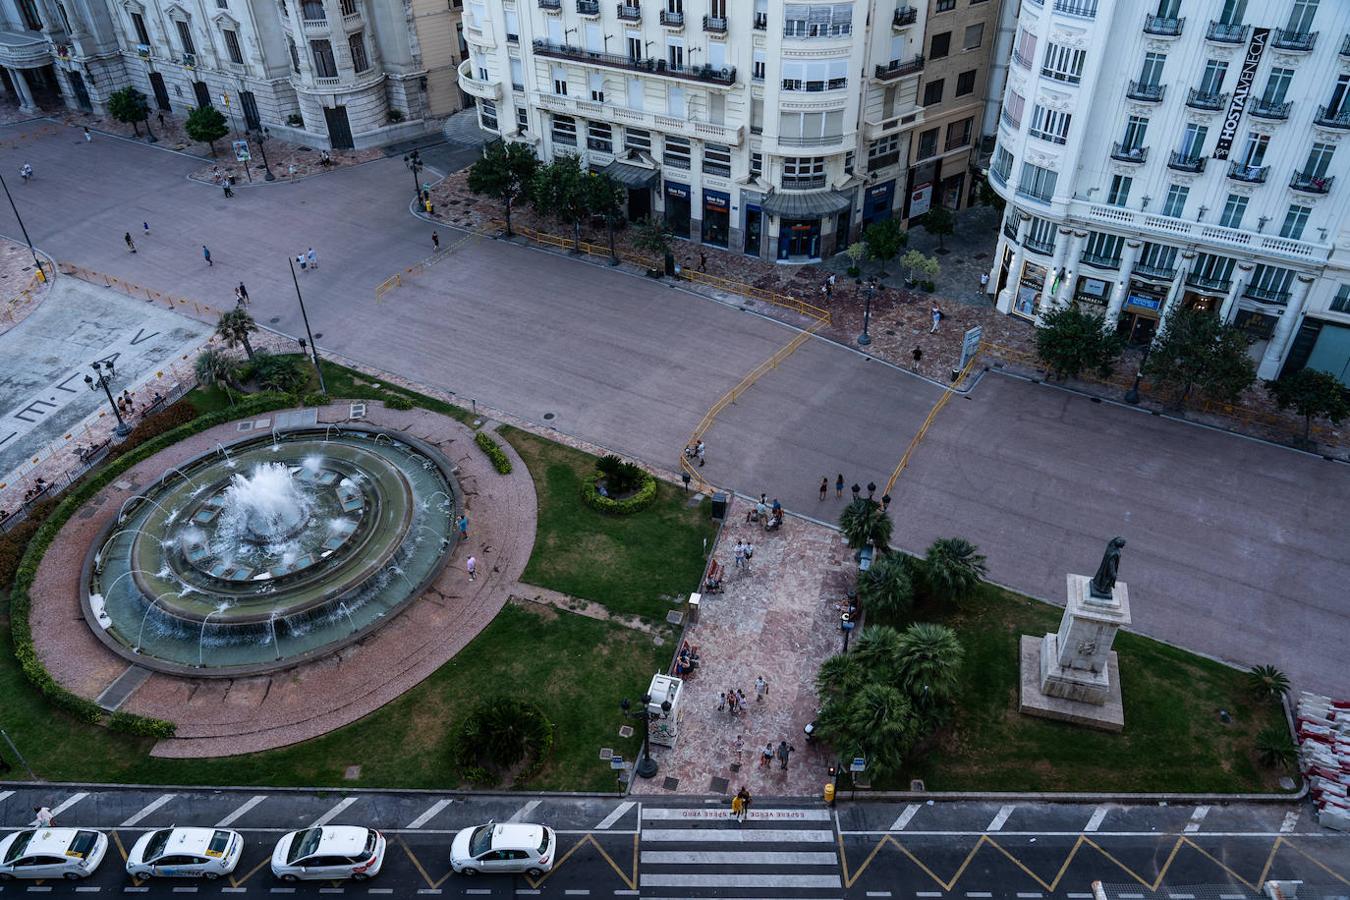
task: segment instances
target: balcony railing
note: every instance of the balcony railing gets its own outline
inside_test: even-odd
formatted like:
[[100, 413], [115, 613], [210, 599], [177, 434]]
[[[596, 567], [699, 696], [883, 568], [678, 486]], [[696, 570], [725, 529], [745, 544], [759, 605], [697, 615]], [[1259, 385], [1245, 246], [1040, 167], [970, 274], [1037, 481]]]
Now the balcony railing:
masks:
[[1121, 260], [1119, 256], [1110, 256], [1083, 251], [1081, 258], [1082, 262], [1098, 267], [1115, 269], [1119, 268]]
[[1315, 176], [1308, 173], [1296, 171], [1291, 179], [1290, 188], [1306, 193], [1319, 194], [1327, 194], [1335, 181], [1335, 176]]
[[180, 58], [181, 65], [191, 68], [195, 67], [197, 64], [195, 53], [190, 53], [184, 52]]
[[893, 27], [900, 28], [915, 24], [917, 17], [917, 9], [912, 7], [905, 6], [896, 8], [893, 17]]
[[1229, 166], [1228, 177], [1234, 180], [1247, 183], [1265, 183], [1269, 167], [1262, 165], [1250, 165], [1237, 161], [1232, 161]]
[[1029, 235], [1023, 242], [1026, 248], [1042, 254], [1049, 255], [1054, 253], [1054, 242], [1053, 237], [1048, 240], [1036, 238]]
[[620, 2], [617, 6], [617, 15], [620, 20], [627, 21], [637, 22], [641, 20], [641, 10], [640, 6], [633, 6]]
[[1189, 90], [1186, 105], [1195, 109], [1210, 111], [1219, 111], [1227, 105], [1229, 93], [1220, 93], [1193, 88]]
[[753, 27], [754, 29], [763, 31], [767, 29], [767, 12], [757, 12], [754, 14]]
[[1131, 99], [1152, 102], [1159, 102], [1163, 100], [1167, 85], [1141, 82], [1132, 80], [1128, 84], [1126, 95]]
[[888, 64], [876, 66], [876, 78], [883, 81], [890, 80], [922, 71], [924, 67], [924, 56], [917, 55], [910, 60], [891, 60]]
[[1157, 279], [1170, 280], [1176, 276], [1176, 265], [1168, 266], [1154, 265], [1142, 262], [1137, 262], [1133, 268], [1133, 272], [1143, 276]]
[[1176, 37], [1181, 35], [1184, 27], [1185, 18], [1169, 18], [1147, 13], [1144, 26], [1145, 33], [1158, 36]]
[[1249, 111], [1252, 117], [1271, 120], [1287, 120], [1292, 106], [1292, 101], [1275, 102], [1258, 98], [1252, 104]]
[[1326, 106], [1319, 106], [1317, 114], [1314, 121], [1316, 125], [1329, 128], [1344, 129], [1350, 129], [1350, 106], [1334, 113]]
[[1111, 158], [1121, 161], [1141, 164], [1147, 161], [1148, 147], [1126, 146], [1119, 142], [1114, 142], [1111, 154]]
[[778, 137], [778, 143], [783, 146], [799, 147], [822, 146], [837, 144], [843, 141], [845, 137], [841, 134], [836, 135], [814, 136], [782, 136]]
[[1001, 111], [1000, 116], [1001, 121], [1012, 129], [1016, 130], [1020, 128], [1020, 122], [1015, 118], [1010, 109], [1005, 106]]
[[661, 10], [660, 19], [661, 24], [665, 26], [678, 27], [683, 27], [685, 23], [684, 20], [684, 13], [668, 10]]
[[999, 185], [1006, 185], [1008, 179], [1010, 174], [1010, 169], [1007, 171], [1003, 171], [995, 167], [991, 167], [989, 170], [990, 177], [994, 179]]
[[827, 182], [827, 176], [823, 174], [799, 175], [791, 175], [783, 174], [781, 186], [785, 189], [795, 190], [816, 189], [825, 187]]
[[1272, 41], [1273, 46], [1279, 49], [1290, 51], [1312, 51], [1319, 32], [1293, 31], [1276, 27]]
[[561, 11], [561, 0], [538, 0], [539, 8], [550, 11]]
[[1345, 57], [1350, 57], [1350, 34], [1347, 34], [1344, 38], [1338, 54]]
[[1265, 288], [1256, 285], [1248, 284], [1243, 291], [1244, 296], [1264, 303], [1280, 305], [1285, 305], [1290, 301], [1291, 291]]
[[1232, 288], [1232, 278], [1219, 278], [1192, 271], [1187, 274], [1185, 282], [1189, 285], [1208, 291], [1225, 293]]
[[600, 4], [599, 0], [576, 0], [576, 7], [578, 14], [585, 15], [599, 15], [600, 11]]
[[1246, 42], [1250, 26], [1243, 24], [1229, 24], [1212, 20], [1209, 25], [1206, 36], [1208, 40], [1221, 43], [1241, 44]]
[[869, 156], [868, 163], [868, 171], [876, 171], [899, 163], [899, 151], [897, 150], [875, 156]]
[[1054, 0], [1053, 8], [1057, 12], [1084, 18], [1094, 18], [1097, 11], [1097, 0]]
[[706, 15], [703, 18], [703, 28], [704, 32], [723, 34], [727, 32], [728, 25], [728, 21], [726, 17], [722, 17]]
[[1206, 164], [1206, 157], [1198, 155], [1187, 155], [1177, 151], [1173, 151], [1170, 156], [1168, 166], [1176, 170], [1197, 174], [1203, 172]]
[[579, 47], [554, 44], [548, 41], [536, 39], [533, 43], [534, 52], [541, 56], [570, 60], [609, 67], [695, 81], [725, 85], [735, 84], [736, 78], [736, 67], [717, 68], [710, 66], [699, 66], [671, 68], [665, 59], [647, 58], [635, 58], [624, 55], [592, 51]]

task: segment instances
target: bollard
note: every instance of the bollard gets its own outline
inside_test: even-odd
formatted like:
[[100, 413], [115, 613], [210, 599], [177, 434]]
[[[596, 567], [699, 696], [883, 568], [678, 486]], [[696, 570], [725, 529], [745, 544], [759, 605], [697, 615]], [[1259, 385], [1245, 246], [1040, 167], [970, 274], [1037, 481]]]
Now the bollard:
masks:
[[835, 785], [831, 782], [826, 782], [823, 793], [824, 801], [827, 806], [833, 806], [835, 801], [835, 796], [836, 792]]

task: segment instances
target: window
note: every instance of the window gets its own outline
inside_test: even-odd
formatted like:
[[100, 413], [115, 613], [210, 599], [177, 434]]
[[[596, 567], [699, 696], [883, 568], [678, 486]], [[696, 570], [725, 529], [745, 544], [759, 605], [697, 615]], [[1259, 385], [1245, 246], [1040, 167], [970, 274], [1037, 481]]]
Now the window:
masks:
[[1229, 284], [1236, 261], [1234, 258], [1200, 252], [1191, 268], [1191, 278], [1199, 281], [1208, 286], [1216, 286], [1226, 290]]
[[1293, 204], [1289, 207], [1280, 231], [1280, 237], [1296, 240], [1300, 240], [1311, 211], [1310, 207]]
[[1350, 284], [1341, 284], [1335, 296], [1330, 305], [1330, 310], [1334, 312], [1350, 313]]
[[1086, 52], [1080, 49], [1075, 49], [1051, 43], [1047, 45], [1042, 68], [1042, 75], [1067, 83], [1074, 84], [1080, 83]]
[[948, 124], [945, 147], [945, 151], [951, 151], [961, 147], [970, 145], [973, 128], [973, 117]]
[[703, 170], [705, 174], [723, 177], [731, 177], [731, 150], [730, 146], [709, 143], [704, 145], [703, 162]]
[[1169, 246], [1145, 242], [1140, 255], [1139, 264], [1161, 275], [1165, 274], [1169, 276], [1175, 272], [1178, 248]]
[[516, 120], [518, 133], [522, 135], [526, 134], [528, 130], [528, 109], [524, 106], [516, 106]]
[[851, 150], [845, 154], [843, 169], [846, 174], [852, 175], [855, 171], [855, 152]]
[[478, 104], [480, 123], [482, 127], [495, 132], [499, 130], [496, 102], [487, 100], [479, 100]]
[[1022, 165], [1020, 178], [1017, 190], [1018, 194], [1044, 202], [1049, 202], [1053, 196], [1057, 180], [1057, 173], [1024, 161]]
[[957, 82], [955, 95], [958, 97], [968, 95], [974, 92], [975, 88], [976, 78], [978, 70], [970, 70], [970, 71], [959, 73]]
[[750, 174], [752, 178], [761, 178], [763, 174], [763, 154], [760, 152], [752, 152], [750, 158]]
[[942, 100], [944, 85], [944, 79], [936, 79], [925, 84], [923, 94], [923, 106], [939, 104]]
[[1241, 228], [1241, 223], [1249, 202], [1249, 197], [1235, 194], [1229, 194], [1219, 221], [1220, 226], [1235, 229]]
[[364, 43], [363, 33], [358, 31], [349, 36], [348, 43], [354, 70], [358, 73], [368, 70], [370, 66]]
[[668, 87], [667, 102], [667, 111], [669, 115], [682, 118], [687, 116], [687, 104], [686, 93], [682, 87], [672, 85]]
[[810, 146], [838, 142], [843, 135], [843, 110], [824, 112], [779, 112], [779, 144], [798, 146]]
[[1189, 192], [1189, 187], [1177, 184], [1171, 184], [1162, 209], [1162, 215], [1177, 218], [1182, 217]]
[[920, 133], [918, 145], [917, 158], [921, 160], [929, 158], [937, 154], [937, 149], [939, 129], [935, 128]]
[[287, 40], [293, 71], [297, 74], [301, 73], [300, 62], [300, 57], [298, 51], [293, 39], [288, 35]]
[[1188, 123], [1184, 129], [1182, 141], [1178, 151], [1180, 156], [1188, 160], [1197, 159], [1203, 155], [1204, 144], [1207, 136], [1207, 126], [1200, 125], [1193, 123]]
[[637, 77], [630, 77], [627, 81], [627, 104], [630, 109], [641, 111], [644, 107], [644, 95], [645, 93], [643, 81]]
[[1131, 116], [1127, 120], [1127, 126], [1121, 145], [1122, 151], [1132, 151], [1142, 149], [1144, 145], [1144, 141], [1149, 120], [1143, 117]]
[[1066, 143], [1071, 117], [1069, 113], [1052, 110], [1037, 104], [1033, 109], [1032, 118], [1029, 130], [1031, 136], [1062, 145]]
[[463, 22], [459, 22], [455, 24], [456, 30], [457, 45], [459, 49], [460, 59], [468, 57], [468, 46], [464, 36], [464, 30]]
[[1325, 178], [1334, 152], [1334, 146], [1330, 144], [1314, 143], [1309, 153], [1304, 169], [1303, 174], [1310, 178]]
[[1347, 99], [1350, 95], [1350, 75], [1340, 74], [1327, 107], [1327, 116], [1332, 117], [1340, 115], [1347, 106]]
[[37, 31], [42, 30], [42, 23], [33, 0], [19, 0], [18, 5], [21, 11], [24, 22], [28, 30]]
[[667, 43], [667, 61], [670, 69], [676, 71], [682, 71], [684, 68], [684, 47], [682, 43], [672, 40]]
[[1025, 98], [1013, 90], [1010, 85], [1002, 110], [1001, 118], [1014, 129], [1020, 128], [1025, 105]]
[[195, 54], [195, 48], [190, 31], [190, 27], [186, 21], [179, 20], [175, 22], [179, 36], [183, 51], [188, 54]]
[[1243, 155], [1243, 166], [1259, 168], [1263, 165], [1264, 157], [1269, 145], [1269, 136], [1252, 132], [1248, 136]]
[[[339, 0], [340, 11], [343, 17], [352, 16], [357, 15], [358, 11], [356, 3], [356, 0]], [[474, 8], [475, 15], [477, 17], [478, 9]], [[481, 23], [482, 19], [475, 19]], [[218, 2], [223, 2], [223, 0], [218, 0]]]
[[555, 94], [565, 96], [568, 92], [567, 72], [563, 66], [552, 66], [553, 89]]
[[933, 60], [944, 58], [949, 54], [951, 41], [951, 32], [942, 32], [932, 36], [930, 43], [930, 52], [929, 57]]
[[1119, 265], [1124, 240], [1122, 236], [1099, 232], [1091, 232], [1084, 248], [1084, 259], [1090, 262]]
[[1113, 175], [1106, 201], [1108, 205], [1123, 207], [1127, 205], [1129, 194], [1132, 187], [1132, 176]]
[[1286, 31], [1302, 34], [1310, 32], [1318, 5], [1318, 0], [1296, 0], [1291, 11], [1288, 21]]
[[847, 86], [848, 57], [805, 60], [787, 60], [782, 63], [782, 91], [806, 91], [810, 92], [840, 89]]
[[302, 0], [302, 18], [306, 20], [315, 21], [321, 21], [326, 20], [326, 12], [322, 0]]
[[1199, 89], [1202, 94], [1216, 94], [1220, 93], [1226, 74], [1228, 64], [1224, 61], [1209, 59], [1206, 64]]
[[690, 168], [691, 154], [691, 146], [688, 139], [670, 136], [664, 138], [664, 148], [663, 161], [665, 165], [687, 170]]
[[1283, 103], [1285, 99], [1290, 82], [1294, 73], [1292, 69], [1278, 68], [1273, 68], [1267, 80], [1265, 90], [1261, 98], [1266, 104], [1277, 105]]
[[995, 150], [991, 168], [991, 172], [1000, 183], [1006, 183], [1011, 171], [1013, 163], [1013, 156], [999, 144]]
[[1036, 217], [1030, 217], [1025, 237], [1025, 244], [1032, 249], [1048, 254], [1053, 252], [1055, 244], [1057, 226], [1054, 222]]
[[762, 50], [756, 49], [753, 52], [752, 65], [752, 79], [758, 81], [764, 80], [766, 71], [766, 53]]
[[935, 13], [939, 13], [953, 10], [956, 6], [956, 0], [936, 0], [934, 7]]
[[762, 98], [751, 98], [751, 106], [750, 125], [752, 134], [763, 134], [764, 112], [764, 102]]
[[604, 82], [604, 75], [601, 73], [590, 73], [589, 80], [590, 95], [593, 102], [604, 103], [605, 97]]
[[1140, 85], [1156, 86], [1161, 83], [1162, 74], [1166, 58], [1165, 54], [1153, 52], [1148, 52], [1145, 56], [1139, 79]]
[[591, 150], [606, 153], [612, 153], [613, 149], [612, 130], [610, 124], [598, 122], [587, 122], [587, 148]]
[[228, 54], [231, 62], [235, 64], [243, 64], [243, 58], [237, 34], [234, 30], [224, 29], [222, 31]]
[[1240, 25], [1245, 15], [1245, 11], [1247, 0], [1224, 0], [1223, 6], [1219, 18], [1219, 22], [1226, 25]]
[[651, 135], [649, 131], [631, 128], [626, 128], [624, 134], [624, 145], [627, 150], [637, 150], [650, 154], [651, 150]]
[[783, 188], [807, 188], [825, 185], [825, 161], [824, 157], [794, 158], [784, 158], [784, 168], [782, 182]]
[[1035, 58], [1037, 39], [1035, 35], [1029, 32], [1024, 28], [1020, 28], [1017, 41], [1013, 53], [1014, 60], [1025, 68], [1030, 69]]
[[524, 91], [524, 85], [523, 66], [521, 60], [516, 57], [509, 57], [511, 83], [513, 90], [520, 91]]
[[518, 13], [514, 10], [505, 10], [506, 28], [506, 38], [509, 43], [518, 43], [519, 39], [519, 18]]
[[964, 33], [962, 49], [966, 50], [975, 49], [981, 46], [983, 33], [984, 23], [977, 23], [972, 25], [967, 26]]
[[310, 42], [311, 48], [311, 54], [314, 62], [315, 78], [334, 78], [339, 77], [331, 45], [328, 40], [313, 40]]
[[789, 37], [803, 38], [814, 37], [836, 37], [851, 34], [853, 14], [853, 2], [837, 2], [833, 3], [787, 3], [784, 7], [784, 36]]
[[575, 147], [577, 143], [577, 134], [575, 118], [567, 116], [552, 116], [552, 139], [554, 144]]
[[868, 167], [870, 171], [896, 164], [899, 160], [899, 134], [892, 134], [872, 142], [869, 147]]
[[1246, 291], [1247, 295], [1261, 301], [1278, 304], [1288, 303], [1290, 289], [1294, 275], [1293, 270], [1261, 264], [1256, 266]]
[[130, 14], [137, 39], [140, 44], [149, 45], [150, 40], [143, 17], [140, 13], [134, 12]]

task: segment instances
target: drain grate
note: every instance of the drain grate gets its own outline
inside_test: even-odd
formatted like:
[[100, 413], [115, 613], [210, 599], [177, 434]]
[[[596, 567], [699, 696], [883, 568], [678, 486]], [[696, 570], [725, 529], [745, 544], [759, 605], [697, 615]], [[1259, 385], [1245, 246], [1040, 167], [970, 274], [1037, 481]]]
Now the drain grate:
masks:
[[349, 419], [366, 418], [366, 403], [351, 403], [349, 409]]

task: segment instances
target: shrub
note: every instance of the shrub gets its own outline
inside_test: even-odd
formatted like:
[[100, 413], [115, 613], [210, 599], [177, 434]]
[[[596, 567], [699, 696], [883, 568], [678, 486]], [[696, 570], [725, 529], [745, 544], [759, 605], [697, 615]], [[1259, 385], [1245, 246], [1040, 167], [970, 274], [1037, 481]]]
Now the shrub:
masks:
[[600, 495], [597, 486], [598, 477], [585, 478], [582, 483], [582, 501], [591, 508], [602, 513], [618, 515], [629, 515], [647, 508], [656, 498], [658, 490], [656, 479], [643, 471], [644, 481], [633, 495], [620, 500]]
[[519, 698], [498, 697], [482, 700], [452, 732], [453, 754], [463, 779], [481, 784], [495, 784], [510, 769], [523, 761], [528, 763], [514, 776], [514, 784], [518, 786], [528, 781], [546, 762], [554, 741], [554, 727], [545, 714], [537, 705]]
[[260, 350], [256, 352], [249, 368], [250, 377], [264, 390], [285, 394], [295, 393], [303, 388], [307, 379], [305, 374], [301, 371], [297, 357], [276, 355]]
[[385, 399], [385, 405], [390, 409], [406, 411], [414, 408], [415, 403], [411, 399], [401, 395], [393, 395]]
[[1248, 684], [1252, 693], [1260, 697], [1270, 697], [1278, 700], [1290, 690], [1290, 682], [1288, 676], [1273, 665], [1259, 665], [1251, 668], [1248, 673]]
[[598, 460], [596, 466], [599, 473], [605, 480], [607, 490], [612, 494], [624, 494], [636, 490], [642, 483], [647, 474], [635, 464], [623, 461], [620, 457], [610, 454]]
[[395, 124], [400, 123], [405, 120], [405, 115], [402, 110], [396, 109], [390, 109], [387, 114], [388, 120], [389, 122]]
[[159, 739], [172, 738], [176, 732], [176, 725], [172, 722], [156, 718], [146, 717], [119, 711], [110, 715], [107, 724], [110, 730], [122, 733]]
[[486, 454], [499, 474], [509, 474], [513, 469], [512, 463], [509, 457], [492, 438], [484, 432], [480, 431], [475, 434], [475, 442]]
[[326, 395], [319, 391], [305, 393], [301, 399], [301, 405], [308, 407], [322, 406], [328, 403], [329, 399]]
[[1287, 729], [1282, 726], [1271, 726], [1264, 729], [1257, 734], [1255, 745], [1262, 764], [1271, 768], [1291, 769], [1297, 757], [1297, 749]]
[[28, 543], [55, 506], [57, 501], [52, 498], [32, 508], [27, 518], [0, 536], [0, 589], [6, 588], [12, 584]]
[[286, 120], [286, 124], [291, 127], [300, 128], [304, 128], [304, 122], [302, 116], [297, 113], [292, 113], [287, 115]]
[[189, 401], [180, 401], [155, 414], [142, 419], [122, 442], [111, 446], [107, 459], [111, 460], [123, 456], [153, 438], [177, 428], [197, 418], [197, 411]]

